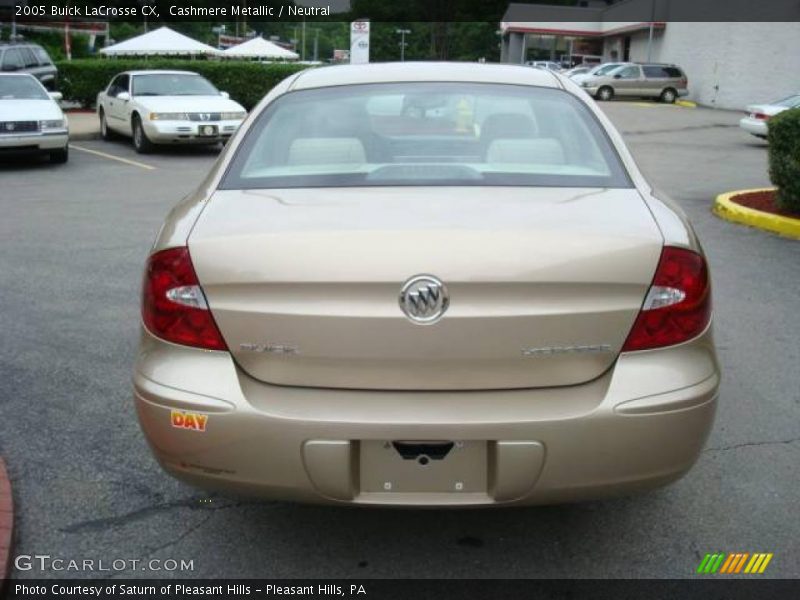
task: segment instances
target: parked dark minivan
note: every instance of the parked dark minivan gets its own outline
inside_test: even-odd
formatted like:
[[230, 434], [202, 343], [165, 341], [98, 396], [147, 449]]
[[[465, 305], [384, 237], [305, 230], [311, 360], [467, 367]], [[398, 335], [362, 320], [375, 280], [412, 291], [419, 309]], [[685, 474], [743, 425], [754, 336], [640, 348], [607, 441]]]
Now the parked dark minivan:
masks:
[[7, 72], [29, 73], [38, 79], [47, 89], [52, 91], [56, 89], [58, 71], [46, 51], [39, 45], [27, 42], [13, 42], [11, 43], [0, 43], [0, 71]]

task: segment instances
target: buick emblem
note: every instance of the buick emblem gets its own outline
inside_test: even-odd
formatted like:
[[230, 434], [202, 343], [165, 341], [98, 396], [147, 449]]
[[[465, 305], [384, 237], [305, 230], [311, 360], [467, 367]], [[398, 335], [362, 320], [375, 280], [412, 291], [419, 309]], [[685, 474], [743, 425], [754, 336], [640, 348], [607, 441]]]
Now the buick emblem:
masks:
[[204, 121], [209, 121], [211, 117], [212, 116], [208, 113], [200, 113], [199, 115], [201, 120]]
[[399, 297], [399, 306], [410, 321], [419, 324], [431, 324], [437, 322], [445, 313], [449, 305], [449, 296], [447, 288], [442, 281], [432, 275], [418, 275], [410, 279], [403, 285]]

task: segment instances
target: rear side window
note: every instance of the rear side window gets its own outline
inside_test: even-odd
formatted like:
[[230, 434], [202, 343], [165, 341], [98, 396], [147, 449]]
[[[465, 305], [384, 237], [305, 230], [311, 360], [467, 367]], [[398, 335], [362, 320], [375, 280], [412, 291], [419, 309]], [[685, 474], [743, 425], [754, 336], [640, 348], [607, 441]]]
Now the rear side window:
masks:
[[563, 90], [525, 86], [472, 83], [407, 83], [355, 85], [291, 92], [276, 100], [258, 117], [237, 152], [220, 186], [227, 189], [375, 186], [497, 186], [630, 187], [630, 182], [606, 134], [589, 109], [578, 99]]
[[42, 48], [38, 46], [32, 46], [31, 49], [35, 55], [41, 65], [46, 65], [53, 64], [49, 56], [46, 51]]
[[643, 69], [645, 76], [649, 78], [680, 78], [684, 75], [678, 68], [666, 66], [645, 66]]
[[23, 47], [19, 49], [22, 55], [23, 60], [26, 68], [39, 66], [39, 62], [37, 58], [33, 52], [31, 48]]

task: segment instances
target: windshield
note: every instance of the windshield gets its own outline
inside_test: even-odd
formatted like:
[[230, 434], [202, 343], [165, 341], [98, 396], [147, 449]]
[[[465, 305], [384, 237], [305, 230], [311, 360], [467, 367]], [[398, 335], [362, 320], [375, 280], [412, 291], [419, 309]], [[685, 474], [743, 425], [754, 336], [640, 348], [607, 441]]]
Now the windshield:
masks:
[[798, 106], [800, 106], [800, 95], [795, 95], [783, 99], [773, 103], [773, 105], [778, 106], [784, 107], [791, 108]]
[[631, 186], [606, 135], [587, 107], [570, 93], [556, 89], [523, 86], [470, 83], [407, 83], [403, 84], [353, 85], [291, 92], [278, 99], [261, 113], [241, 144], [220, 187], [228, 189], [418, 185], [499, 185], [593, 187], [627, 187]]
[[219, 91], [208, 81], [204, 77], [194, 74], [166, 73], [160, 74], [134, 75], [132, 92], [133, 96], [166, 96], [201, 95], [219, 95]]
[[616, 69], [622, 65], [622, 63], [607, 63], [609, 64], [604, 64], [594, 68], [590, 73], [593, 75], [605, 75]]
[[50, 99], [45, 90], [33, 77], [8, 76], [6, 77], [0, 77], [0, 100], [23, 99]]

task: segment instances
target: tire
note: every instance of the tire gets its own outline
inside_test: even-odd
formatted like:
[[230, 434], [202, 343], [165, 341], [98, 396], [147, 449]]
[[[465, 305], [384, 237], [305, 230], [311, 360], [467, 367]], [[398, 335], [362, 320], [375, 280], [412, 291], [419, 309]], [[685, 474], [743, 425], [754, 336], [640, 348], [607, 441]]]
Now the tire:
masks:
[[137, 153], [144, 154], [151, 152], [153, 149], [153, 144], [147, 137], [146, 133], [143, 128], [140, 117], [138, 115], [134, 115], [132, 119], [133, 146]]
[[69, 155], [69, 147], [68, 145], [61, 149], [49, 152], [49, 159], [52, 164], [62, 164], [67, 163]]
[[114, 135], [108, 127], [104, 111], [101, 108], [99, 112], [100, 126], [100, 134], [102, 139], [106, 141], [110, 141], [114, 139]]
[[669, 104], [673, 104], [677, 98], [677, 92], [672, 88], [667, 88], [663, 90], [659, 98], [661, 102]]
[[608, 101], [612, 100], [614, 96], [614, 89], [608, 86], [603, 86], [598, 90], [596, 98], [602, 101]]

